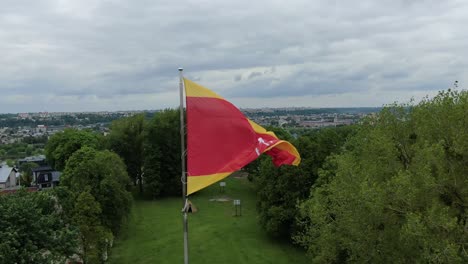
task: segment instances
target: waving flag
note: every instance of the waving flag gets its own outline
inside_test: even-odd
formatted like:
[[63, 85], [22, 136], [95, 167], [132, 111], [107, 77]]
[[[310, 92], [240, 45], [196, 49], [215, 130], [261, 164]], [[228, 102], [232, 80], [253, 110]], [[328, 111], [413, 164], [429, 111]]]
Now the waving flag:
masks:
[[264, 152], [271, 156], [276, 167], [285, 164], [297, 166], [300, 162], [300, 155], [294, 146], [288, 142], [278, 139], [274, 133], [267, 130], [247, 118], [233, 105], [215, 93], [189, 80], [184, 79], [186, 95], [187, 119], [187, 195], [191, 194], [228, 176], [254, 160]]

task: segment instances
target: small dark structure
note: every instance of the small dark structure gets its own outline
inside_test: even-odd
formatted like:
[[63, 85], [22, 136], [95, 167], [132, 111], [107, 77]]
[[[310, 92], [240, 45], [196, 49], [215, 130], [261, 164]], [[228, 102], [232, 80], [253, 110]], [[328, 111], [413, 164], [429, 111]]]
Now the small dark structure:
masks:
[[187, 212], [190, 213], [196, 213], [198, 210], [196, 206], [194, 205], [193, 204], [189, 199], [187, 203], [188, 205]]
[[61, 173], [52, 169], [50, 166], [43, 166], [41, 167], [37, 167], [32, 169], [33, 177], [33, 184], [37, 186], [40, 189], [48, 188], [52, 188], [57, 186], [59, 185], [60, 177]]

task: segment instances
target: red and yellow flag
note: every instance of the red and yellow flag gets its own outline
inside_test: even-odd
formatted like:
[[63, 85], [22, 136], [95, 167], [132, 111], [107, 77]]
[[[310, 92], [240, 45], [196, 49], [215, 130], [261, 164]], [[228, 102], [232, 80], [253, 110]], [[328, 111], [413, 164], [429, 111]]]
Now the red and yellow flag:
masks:
[[274, 133], [267, 130], [247, 118], [232, 104], [213, 92], [189, 80], [184, 79], [186, 95], [187, 119], [187, 195], [191, 194], [228, 176], [232, 173], [240, 169], [257, 158], [260, 154], [265, 153], [271, 156], [275, 165], [279, 166], [284, 164], [295, 165], [300, 164], [300, 155], [294, 146], [286, 141], [278, 139]]

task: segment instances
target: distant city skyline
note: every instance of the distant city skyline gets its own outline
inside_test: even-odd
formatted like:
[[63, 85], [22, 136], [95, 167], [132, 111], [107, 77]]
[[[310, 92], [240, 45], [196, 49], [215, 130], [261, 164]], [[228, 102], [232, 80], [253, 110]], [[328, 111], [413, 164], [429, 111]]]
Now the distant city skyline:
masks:
[[[58, 115], [79, 114], [85, 114], [110, 113], [134, 113], [153, 112], [162, 111], [168, 108], [162, 108], [158, 109], [152, 109], [130, 110], [118, 110], [112, 111], [108, 110], [96, 111], [55, 111], [23, 112], [10, 112], [0, 113], [1, 114], [8, 114], [17, 115], [21, 118], [29, 118], [35, 116], [45, 117]], [[262, 107], [256, 108], [248, 107], [246, 108], [238, 108], [242, 111], [247, 113], [252, 112], [264, 112], [270, 110], [283, 110], [318, 109], [316, 110], [325, 109], [323, 110], [330, 109], [379, 109], [382, 107]], [[175, 109], [180, 107], [178, 106], [171, 108]]]
[[240, 108], [283, 107], [377, 107], [395, 102], [408, 102], [412, 97], [417, 101], [426, 96], [434, 96], [438, 91], [453, 87], [454, 82], [458, 81], [458, 89], [466, 88], [468, 81], [468, 63], [465, 59], [468, 54], [468, 34], [465, 29], [468, 19], [468, 2], [463, 0], [385, 1], [364, 0], [359, 2], [318, 0], [268, 1], [139, 1], [121, 0], [105, 1], [83, 0], [4, 0], [0, 12], [0, 46], [2, 50], [0, 78], [0, 113], [105, 111], [159, 109], [178, 106], [178, 67], [184, 67], [185, 76], [218, 93]]

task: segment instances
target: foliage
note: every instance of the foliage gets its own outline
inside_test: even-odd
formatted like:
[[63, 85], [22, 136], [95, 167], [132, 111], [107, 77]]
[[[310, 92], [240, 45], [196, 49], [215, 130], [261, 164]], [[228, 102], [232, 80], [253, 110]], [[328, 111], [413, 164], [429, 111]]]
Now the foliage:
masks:
[[6, 162], [7, 166], [12, 167], [16, 166], [15, 165], [15, 162], [13, 160], [10, 159], [6, 160]]
[[328, 155], [339, 152], [349, 133], [353, 131], [353, 127], [341, 127], [337, 128], [329, 128], [318, 130], [313, 130], [308, 134], [300, 137], [296, 140], [292, 140], [290, 136], [280, 129], [274, 132], [280, 137], [288, 140], [295, 145], [301, 155], [302, 160], [300, 166], [283, 166], [277, 169], [268, 157], [262, 159], [256, 174], [254, 170], [254, 181], [257, 187], [257, 194], [258, 198], [257, 207], [259, 214], [260, 225], [271, 235], [277, 237], [281, 237], [289, 239], [293, 233], [298, 232], [295, 218], [298, 213], [297, 203], [307, 198], [309, 193], [310, 188], [318, 176], [318, 171]]
[[143, 192], [142, 181], [143, 153], [145, 118], [143, 114], [142, 114], [114, 121], [111, 126], [111, 132], [107, 137], [109, 149], [120, 155], [127, 165], [127, 172], [135, 185], [139, 183], [140, 194]]
[[17, 143], [5, 144], [0, 144], [0, 160], [3, 160], [10, 159], [14, 160], [26, 157], [26, 156], [37, 155], [42, 154], [43, 150], [43, 145], [41, 144], [29, 144], [22, 142], [15, 142]]
[[180, 159], [181, 155], [180, 142], [180, 137], [179, 110], [167, 109], [156, 114], [154, 118], [148, 123], [147, 134], [144, 152], [145, 156], [144, 161], [144, 175], [145, 191], [146, 195], [152, 198], [160, 196], [177, 195], [181, 194], [181, 183], [180, 179], [181, 173]]
[[132, 199], [130, 194], [126, 189], [129, 183], [129, 179], [126, 170], [125, 165], [118, 155], [107, 150], [101, 151], [85, 146], [74, 153], [67, 162], [67, 165], [61, 178], [61, 185], [65, 186], [72, 192], [77, 194], [89, 188], [91, 194], [98, 203], [102, 211], [101, 216], [102, 224], [111, 230], [114, 234], [118, 233], [123, 223], [125, 222], [131, 206]]
[[67, 257], [72, 256], [75, 252], [77, 248], [77, 232], [62, 219], [62, 211], [57, 199], [48, 192], [30, 193], [22, 190], [14, 194], [4, 195], [0, 195], [0, 263], [64, 263]]
[[36, 163], [32, 162], [26, 162], [28, 163], [24, 163], [20, 166], [19, 170], [21, 173], [21, 180], [22, 186], [29, 187], [30, 187], [33, 180], [33, 176], [32, 169], [40, 166]]
[[28, 144], [40, 144], [44, 145], [46, 144], [48, 140], [48, 136], [46, 135], [42, 135], [40, 136], [31, 136], [23, 137], [22, 142]]
[[54, 126], [62, 126], [89, 125], [99, 123], [108, 123], [119, 118], [123, 117], [125, 113], [119, 112], [109, 112], [105, 114], [85, 113], [70, 114], [66, 114], [59, 116], [40, 117], [36, 115], [31, 117], [32, 118], [19, 119], [18, 115], [12, 114], [0, 114], [0, 127], [36, 127], [37, 125]]
[[80, 149], [81, 147], [86, 146], [92, 147], [98, 149], [101, 147], [100, 144], [102, 140], [99, 134], [92, 132], [84, 130], [69, 129], [65, 129], [64, 131], [54, 134], [49, 140], [46, 146], [45, 151], [47, 159], [50, 165], [57, 170], [61, 171], [65, 169], [66, 162], [74, 152]]
[[301, 207], [301, 212], [308, 221], [304, 222], [306, 230], [295, 239], [307, 248], [314, 263], [466, 263], [468, 259], [466, 248], [468, 244], [467, 222], [468, 194], [468, 181], [466, 175], [468, 160], [468, 91], [458, 92], [447, 91], [441, 93], [433, 99], [426, 99], [416, 106], [406, 105], [394, 105], [384, 108], [376, 118], [368, 119], [349, 143], [345, 152], [330, 158], [326, 168], [320, 174], [320, 179], [311, 191], [311, 197]]
[[73, 222], [78, 228], [80, 232], [80, 241], [82, 246], [81, 257], [85, 263], [103, 263], [107, 258], [107, 253], [110, 248], [110, 244], [112, 239], [112, 233], [102, 225], [100, 217], [102, 212], [99, 204], [91, 194], [89, 187], [82, 192], [77, 197], [73, 211]]

